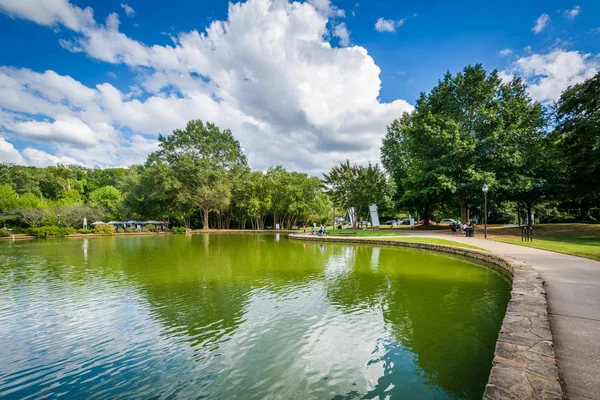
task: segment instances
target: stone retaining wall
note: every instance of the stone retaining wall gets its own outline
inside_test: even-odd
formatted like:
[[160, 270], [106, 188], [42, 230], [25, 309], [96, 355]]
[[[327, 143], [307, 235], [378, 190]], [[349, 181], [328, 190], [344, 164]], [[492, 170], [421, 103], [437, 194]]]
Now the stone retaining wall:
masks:
[[548, 316], [546, 295], [541, 277], [534, 268], [525, 263], [481, 251], [437, 244], [395, 241], [355, 237], [322, 237], [297, 234], [289, 235], [289, 239], [322, 242], [337, 242], [370, 244], [405, 247], [436, 251], [469, 257], [481, 261], [512, 279], [511, 296], [496, 345], [493, 364], [483, 397], [485, 399], [560, 399], [564, 398], [559, 381], [557, 366]]

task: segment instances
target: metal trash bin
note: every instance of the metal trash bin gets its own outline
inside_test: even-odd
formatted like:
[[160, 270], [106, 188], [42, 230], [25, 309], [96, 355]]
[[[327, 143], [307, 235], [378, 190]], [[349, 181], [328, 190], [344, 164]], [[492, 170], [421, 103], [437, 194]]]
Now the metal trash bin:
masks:
[[474, 228], [472, 227], [468, 227], [465, 229], [466, 235], [466, 237], [474, 237]]

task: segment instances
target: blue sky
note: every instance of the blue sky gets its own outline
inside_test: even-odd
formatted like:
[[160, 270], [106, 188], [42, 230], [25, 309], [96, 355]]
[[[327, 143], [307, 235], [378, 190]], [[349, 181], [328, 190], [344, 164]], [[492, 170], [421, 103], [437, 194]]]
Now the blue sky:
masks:
[[215, 122], [223, 128], [229, 128], [240, 141], [254, 168], [262, 169], [275, 164], [316, 174], [347, 158], [355, 162], [376, 161], [385, 126], [411, 108], [420, 91], [428, 91], [446, 71], [456, 72], [468, 64], [481, 63], [488, 69], [499, 69], [504, 77], [522, 75], [530, 85], [530, 96], [549, 105], [566, 87], [594, 75], [600, 66], [600, 2], [505, 2], [501, 3], [422, 1], [401, 4], [391, 1], [345, 1], [311, 0], [307, 3], [290, 3], [283, 0], [253, 0], [233, 5], [221, 1], [148, 0], [104, 1], [60, 0], [0, 0], [0, 161], [36, 165], [67, 163], [107, 166], [140, 163], [156, 146], [156, 137], [183, 126], [191, 117]]

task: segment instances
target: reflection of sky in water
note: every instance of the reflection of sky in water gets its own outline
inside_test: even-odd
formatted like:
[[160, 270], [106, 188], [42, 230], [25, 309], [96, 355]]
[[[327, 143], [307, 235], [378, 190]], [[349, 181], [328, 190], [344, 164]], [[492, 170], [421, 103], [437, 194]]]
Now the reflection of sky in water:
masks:
[[[161, 259], [161, 250], [150, 256], [147, 250], [130, 248], [119, 259], [111, 245], [86, 239], [46, 256], [34, 246], [23, 247], [17, 258], [0, 254], [0, 261], [30, 260], [26, 268], [1, 269], [0, 334], [4, 341], [0, 351], [0, 397], [32, 397], [69, 392], [96, 398], [137, 398], [160, 394], [187, 398], [202, 395], [212, 398], [354, 398], [461, 398], [438, 383], [435, 369], [440, 360], [431, 358], [432, 352], [419, 350], [422, 322], [415, 328], [412, 319], [428, 307], [408, 312], [398, 307], [404, 294], [397, 278], [388, 275], [390, 259], [397, 252], [368, 247], [291, 243], [278, 237], [264, 238], [251, 246], [266, 246], [266, 250], [286, 249], [277, 257], [239, 264], [219, 248], [230, 239], [177, 237], [184, 251], [194, 251], [179, 257], [188, 264], [191, 256], [212, 257], [220, 263], [195, 263], [193, 267], [178, 269], [176, 253]], [[103, 266], [135, 257], [143, 257], [131, 270]], [[497, 291], [482, 290], [483, 301], [496, 308]], [[279, 267], [272, 262], [289, 263], [293, 250], [303, 254], [297, 264]], [[444, 294], [449, 302], [460, 302], [456, 288]], [[298, 270], [311, 259], [321, 269]], [[480, 285], [493, 286], [495, 277], [486, 275]], [[241, 247], [240, 260], [249, 257]], [[155, 259], [157, 266], [147, 265]]]

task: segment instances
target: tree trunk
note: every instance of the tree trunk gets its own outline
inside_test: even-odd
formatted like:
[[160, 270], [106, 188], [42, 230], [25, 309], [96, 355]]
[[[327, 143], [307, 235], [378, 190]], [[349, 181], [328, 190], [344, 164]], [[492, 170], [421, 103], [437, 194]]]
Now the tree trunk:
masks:
[[208, 208], [205, 208], [201, 211], [203, 211], [203, 229], [209, 229], [209, 212]]
[[461, 221], [462, 223], [466, 223], [467, 221], [467, 213], [466, 209], [467, 209], [466, 203], [466, 199], [464, 194], [460, 194], [459, 197], [460, 209], [461, 217]]
[[589, 203], [587, 200], [587, 198], [585, 198], [581, 200], [580, 205], [580, 213], [581, 211], [580, 220], [582, 221], [586, 221], [590, 218], [588, 218], [588, 214], [590, 209]]
[[517, 202], [517, 209], [518, 223], [519, 228], [521, 225], [520, 203], [521, 202]]
[[532, 208], [532, 202], [530, 202], [528, 201], [526, 205], [527, 209], [527, 226], [530, 227], [532, 226], [532, 220], [531, 216]]

